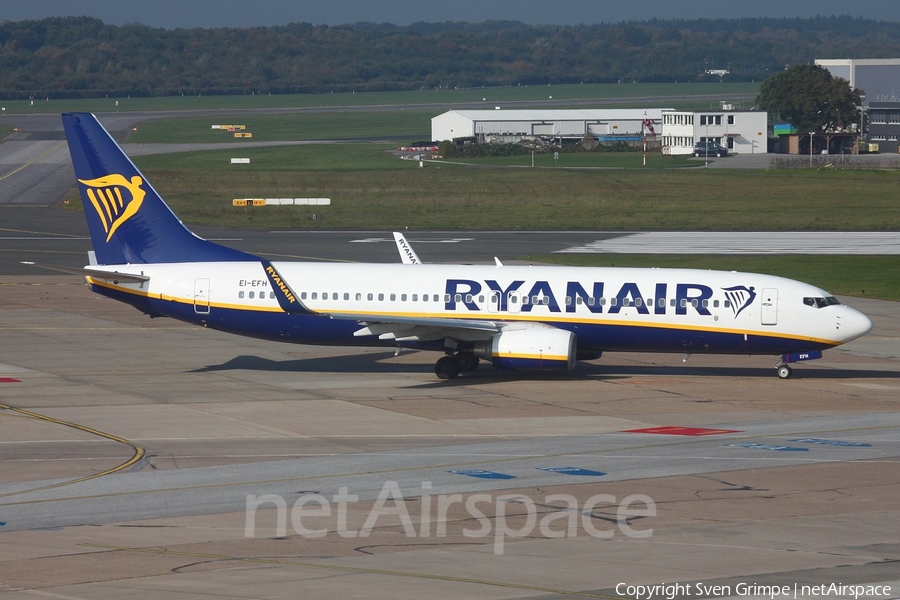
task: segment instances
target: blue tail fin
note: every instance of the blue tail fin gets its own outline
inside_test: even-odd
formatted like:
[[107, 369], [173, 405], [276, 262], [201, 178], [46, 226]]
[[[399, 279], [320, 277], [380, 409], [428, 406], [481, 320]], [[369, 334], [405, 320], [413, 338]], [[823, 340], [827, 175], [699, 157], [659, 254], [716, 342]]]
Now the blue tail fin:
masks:
[[92, 113], [67, 113], [61, 115], [96, 257], [99, 264], [126, 264], [225, 261], [257, 261], [257, 257], [201, 239], [188, 230], [184, 226]]

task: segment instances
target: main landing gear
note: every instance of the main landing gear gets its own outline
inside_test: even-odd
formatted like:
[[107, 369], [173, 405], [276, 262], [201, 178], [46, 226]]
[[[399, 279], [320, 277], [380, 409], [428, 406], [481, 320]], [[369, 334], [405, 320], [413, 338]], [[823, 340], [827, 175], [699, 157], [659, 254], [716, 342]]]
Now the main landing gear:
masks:
[[455, 378], [462, 372], [473, 372], [478, 366], [479, 360], [472, 352], [459, 352], [454, 355], [447, 355], [440, 358], [435, 364], [435, 373], [439, 379], [451, 379]]

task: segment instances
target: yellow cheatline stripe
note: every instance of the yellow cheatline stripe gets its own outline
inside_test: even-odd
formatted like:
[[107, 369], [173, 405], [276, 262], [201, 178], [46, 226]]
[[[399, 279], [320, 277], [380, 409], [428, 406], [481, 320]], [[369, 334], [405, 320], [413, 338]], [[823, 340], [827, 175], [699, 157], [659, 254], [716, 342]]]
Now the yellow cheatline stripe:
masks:
[[311, 568], [361, 574], [369, 574], [460, 583], [507, 588], [580, 597], [599, 598], [611, 600], [628, 600], [622, 597], [529, 585], [435, 574], [347, 566], [278, 559], [245, 557], [176, 551], [160, 548], [146, 548], [124, 547], [91, 543], [81, 543], [80, 546], [114, 551], [142, 553], [226, 561], [235, 561], [258, 564]]
[[6, 497], [61, 487], [94, 479], [124, 470], [135, 464], [145, 456], [145, 450], [141, 447], [126, 439], [78, 424], [53, 418], [48, 416], [0, 403], [0, 409], [12, 411], [31, 418], [71, 428], [114, 441], [131, 447], [133, 451], [132, 457], [124, 463], [101, 472], [75, 479], [36, 488], [0, 494], [0, 497]]
[[[411, 318], [435, 318], [509, 322], [560, 323], [574, 323], [586, 325], [638, 327], [653, 329], [667, 329], [685, 331], [700, 331], [705, 332], [780, 338], [836, 346], [841, 343], [829, 339], [748, 329], [738, 329], [698, 325], [687, 325], [604, 318], [587, 320], [583, 318], [547, 315], [527, 315], [520, 313], [486, 313], [482, 314], [466, 313], [421, 313], [380, 311], [365, 313], [375, 320], [380, 318], [388, 319], [392, 317]], [[143, 292], [119, 286], [86, 276], [89, 283], [126, 293], [185, 304], [194, 305], [193, 300]], [[283, 312], [280, 307], [229, 304], [223, 303], [209, 303], [210, 307], [265, 312]], [[330, 310], [325, 307], [313, 307], [306, 305], [309, 310], [320, 315], [357, 315], [360, 311], [344, 310]]]
[[568, 355], [533, 354], [513, 353], [501, 353], [493, 358], [510, 359], [531, 359], [535, 360], [558, 361], [566, 362], [568, 359]]
[[0, 181], [1, 181], [15, 174], [48, 155], [62, 146], [67, 142], [63, 141], [56, 145], [46, 152], [18, 168], [7, 174], [3, 176], [0, 176]]

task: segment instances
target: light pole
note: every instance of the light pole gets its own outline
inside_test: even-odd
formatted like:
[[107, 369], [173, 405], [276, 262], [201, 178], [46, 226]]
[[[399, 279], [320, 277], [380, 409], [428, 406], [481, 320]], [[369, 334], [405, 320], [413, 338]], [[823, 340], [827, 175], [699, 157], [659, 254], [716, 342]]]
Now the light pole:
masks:
[[706, 129], [705, 146], [704, 144], [705, 152], [705, 167], [708, 168], [709, 160], [708, 161], [709, 155], [709, 122], [710, 118], [708, 114], [706, 117]]
[[866, 96], [865, 94], [860, 94], [860, 125], [858, 135], [857, 154], [861, 154], [863, 138], [864, 116], [864, 103]]
[[809, 165], [811, 169], [813, 165], [813, 138], [814, 132], [810, 131], [810, 154]]
[[644, 111], [644, 119], [642, 122], [642, 134], [643, 156], [643, 166], [646, 167], [647, 149], [646, 127], [647, 121], [647, 111]]

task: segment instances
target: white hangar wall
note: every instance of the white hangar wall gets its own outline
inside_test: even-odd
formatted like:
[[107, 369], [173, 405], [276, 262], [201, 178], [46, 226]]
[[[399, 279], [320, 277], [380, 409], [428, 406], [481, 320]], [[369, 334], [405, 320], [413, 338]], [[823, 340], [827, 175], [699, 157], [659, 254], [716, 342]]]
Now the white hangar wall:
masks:
[[599, 138], [607, 137], [641, 136], [644, 119], [650, 119], [658, 135], [663, 111], [673, 109], [654, 108], [650, 109], [596, 109], [560, 110], [452, 110], [432, 118], [432, 141], [442, 141], [475, 136], [480, 141], [517, 141], [526, 137], [560, 137], [566, 139], [581, 139], [589, 132]]

